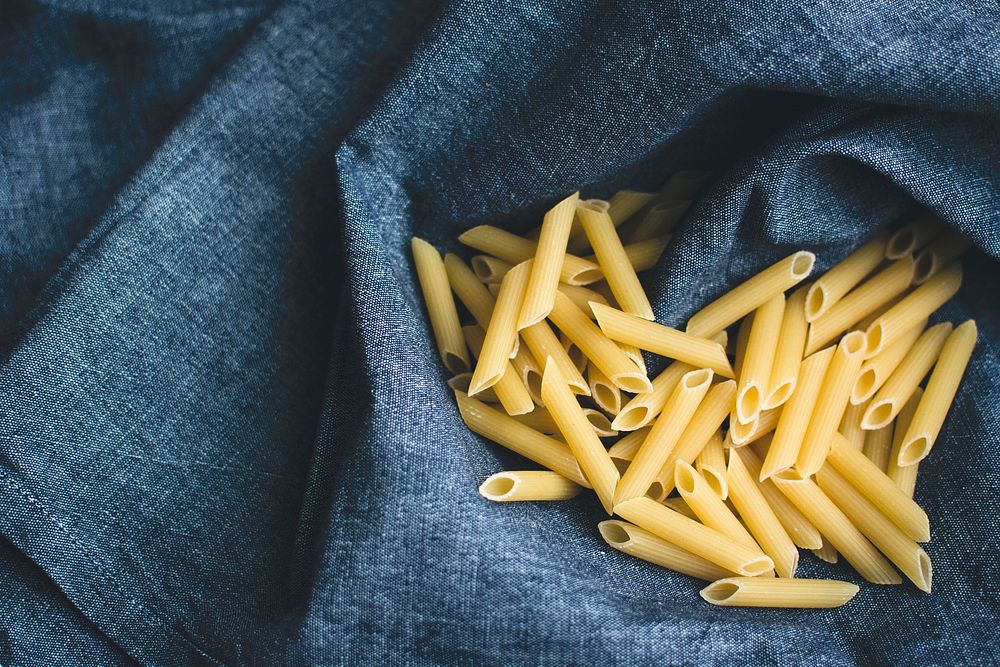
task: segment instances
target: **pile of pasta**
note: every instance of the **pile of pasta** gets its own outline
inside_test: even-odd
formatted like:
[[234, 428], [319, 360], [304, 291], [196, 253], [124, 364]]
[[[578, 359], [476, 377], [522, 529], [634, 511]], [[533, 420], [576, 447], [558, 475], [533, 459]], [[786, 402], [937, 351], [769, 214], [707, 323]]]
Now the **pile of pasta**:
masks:
[[[458, 237], [461, 243], [479, 252], [467, 262], [414, 237], [412, 251], [431, 326], [463, 420], [472, 431], [540, 465], [544, 470], [502, 471], [488, 478], [479, 489], [491, 501], [564, 501], [589, 488], [612, 519], [599, 523], [599, 532], [611, 548], [711, 583], [700, 592], [704, 601], [721, 606], [832, 607], [847, 603], [859, 590], [851, 582], [794, 578], [802, 548], [831, 563], [842, 557], [869, 583], [901, 584], [900, 572], [922, 591], [931, 592], [932, 563], [920, 543], [930, 540], [929, 517], [913, 500], [918, 468], [936, 441], [976, 342], [975, 322], [928, 324], [928, 319], [958, 291], [963, 276], [958, 257], [970, 244], [931, 215], [923, 215], [893, 232], [881, 231], [810, 283], [815, 255], [801, 250], [774, 264], [699, 310], [681, 331], [658, 323], [637, 274], [655, 263], [706, 174], [681, 171], [658, 192], [621, 191], [606, 201], [569, 196], [547, 212], [540, 227], [522, 237], [492, 226], [477, 226]], [[671, 360], [661, 373], [649, 378], [643, 352]], [[455, 296], [472, 321], [463, 327]]]

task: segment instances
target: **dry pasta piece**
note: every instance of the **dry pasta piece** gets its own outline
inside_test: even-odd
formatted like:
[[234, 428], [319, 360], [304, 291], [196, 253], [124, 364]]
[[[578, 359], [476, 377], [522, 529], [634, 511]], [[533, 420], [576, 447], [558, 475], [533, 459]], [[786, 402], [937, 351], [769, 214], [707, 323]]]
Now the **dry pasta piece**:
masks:
[[700, 595], [705, 601], [717, 606], [763, 607], [776, 608], [832, 608], [842, 606], [850, 601], [858, 592], [859, 587], [848, 582], [834, 580], [812, 579], [773, 579], [754, 577], [733, 577], [716, 581], [700, 591]]
[[839, 559], [839, 554], [829, 541], [824, 539], [822, 542], [822, 546], [818, 549], [811, 550], [816, 557], [825, 562], [832, 564], [836, 564]]
[[958, 389], [959, 384], [971, 357], [977, 338], [977, 328], [974, 320], [968, 320], [954, 330], [946, 341], [920, 401], [903, 438], [897, 457], [897, 465], [906, 466], [919, 463], [929, 454], [938, 436]]
[[[472, 372], [465, 372], [454, 376], [447, 381], [447, 385], [453, 390], [460, 391], [467, 394], [470, 382], [471, 382]], [[478, 394], [476, 399], [489, 403], [497, 403], [500, 401], [492, 389], [486, 389]]]
[[955, 260], [971, 247], [971, 241], [957, 232], [948, 232], [933, 240], [931, 244], [915, 257], [914, 284], [918, 285], [922, 284], [950, 263]]
[[810, 324], [806, 342], [806, 354], [810, 354], [825, 346], [841, 334], [906, 291], [912, 280], [914, 263], [912, 256], [906, 255], [883, 269], [846, 295], [825, 313]]
[[724, 449], [742, 447], [753, 443], [774, 432], [779, 421], [783, 408], [779, 407], [761, 412], [757, 419], [748, 425], [742, 425], [736, 420], [730, 422], [730, 428], [723, 442]]
[[512, 263], [487, 255], [473, 255], [470, 260], [470, 264], [474, 273], [479, 280], [485, 284], [497, 284], [501, 282], [504, 275], [513, 267]]
[[662, 567], [710, 582], [721, 577], [729, 576], [729, 572], [710, 562], [660, 538], [648, 531], [626, 522], [618, 520], [605, 520], [598, 525], [599, 531], [608, 545], [622, 552]]
[[759, 307], [754, 314], [740, 371], [735, 414], [740, 422], [746, 424], [761, 412], [763, 403], [768, 387], [776, 350], [775, 343], [780, 333], [785, 306], [784, 293], [778, 293]]
[[595, 303], [591, 307], [603, 332], [613, 340], [637, 346], [641, 349], [684, 362], [699, 368], [709, 368], [723, 377], [730, 378], [734, 377], [733, 370], [722, 346], [712, 340], [696, 337], [660, 324], [642, 319], [628, 313]]
[[569, 235], [579, 197], [577, 192], [560, 202], [545, 215], [530, 274], [523, 304], [518, 321], [518, 329], [523, 328], [544, 320], [553, 308], [553, 304], [566, 254]]
[[887, 471], [889, 456], [892, 448], [893, 432], [893, 425], [891, 424], [879, 429], [865, 431], [865, 436], [863, 450], [864, 455], [876, 465], [880, 470]]
[[587, 377], [592, 397], [599, 408], [608, 414], [616, 415], [620, 412], [622, 404], [622, 397], [621, 390], [598, 368], [591, 364], [587, 369]]
[[808, 331], [808, 326], [804, 314], [804, 304], [807, 290], [803, 287], [797, 290], [787, 299], [775, 348], [774, 358], [766, 393], [762, 406], [762, 410], [771, 410], [784, 404], [791, 396], [795, 389], [800, 365], [804, 356], [805, 343]]
[[812, 550], [821, 548], [823, 540], [819, 532], [797, 508], [781, 493], [770, 479], [761, 479], [761, 459], [753, 449], [767, 442], [763, 439], [751, 447], [740, 450], [741, 462], [745, 464], [748, 473], [757, 484], [758, 488], [790, 537], [799, 548]]
[[691, 200], [676, 202], [663, 202], [655, 204], [649, 209], [636, 226], [629, 237], [629, 242], [634, 243], [658, 237], [671, 233], [679, 221], [691, 206]]
[[943, 222], [933, 214], [926, 212], [913, 221], [905, 225], [892, 234], [886, 246], [886, 258], [891, 259], [897, 259], [905, 255], [914, 253], [926, 245], [942, 231], [945, 227]]
[[[492, 387], [505, 411], [510, 415], [520, 415], [531, 411], [534, 407], [534, 402], [517, 372], [507, 359], [500, 379]], [[468, 325], [462, 328], [467, 344], [473, 355], [478, 359], [485, 337], [482, 328], [477, 325]]]
[[585, 232], [595, 251], [599, 264], [617, 302], [625, 312], [649, 320], [655, 319], [647, 296], [629, 260], [609, 214], [581, 205], [577, 212]]
[[495, 304], [495, 299], [489, 291], [477, 278], [465, 262], [455, 255], [451, 254], [445, 254], [444, 263], [451, 288], [479, 326], [485, 330], [489, 324]]
[[843, 513], [812, 480], [792, 468], [771, 477], [777, 487], [809, 520], [862, 577], [875, 584], [901, 584], [899, 575]]
[[599, 437], [613, 437], [618, 435], [617, 431], [613, 429], [610, 419], [601, 411], [591, 408], [584, 408], [583, 411], [584, 416], [594, 429], [595, 434]]
[[412, 252], [417, 275], [440, 358], [449, 372], [453, 374], [459, 374], [470, 370], [470, 361], [461, 329], [456, 306], [444, 264], [439, 253], [432, 245], [421, 239], [413, 236], [411, 243]]
[[490, 320], [472, 379], [469, 394], [474, 396], [483, 389], [490, 387], [499, 382], [508, 365], [509, 360], [515, 356], [518, 350], [517, 317], [525, 296], [525, 291], [531, 270], [532, 260], [527, 260], [511, 269], [503, 278]]
[[728, 487], [726, 470], [725, 453], [721, 431], [716, 431], [708, 440], [695, 460], [695, 468], [701, 474], [712, 489], [724, 501], [728, 496]]
[[848, 403], [838, 428], [838, 432], [842, 435], [857, 449], [863, 449], [865, 441], [865, 437], [866, 431], [861, 428], [861, 419], [867, 406], [865, 404], [857, 405]]
[[831, 360], [829, 367], [821, 385], [809, 423], [796, 460], [796, 468], [805, 476], [812, 475], [822, 466], [827, 454], [831, 435], [835, 433], [849, 401], [850, 390], [862, 362], [865, 343], [864, 336], [859, 332], [851, 332], [842, 338]]
[[560, 433], [557, 426], [546, 408], [542, 406], [536, 406], [534, 410], [528, 413], [512, 417], [522, 424], [526, 425], [542, 433], [550, 435]]
[[526, 346], [518, 346], [515, 356], [511, 359], [511, 363], [518, 374], [535, 404], [540, 406], [542, 402], [540, 393], [541, 383], [541, 371], [532, 355], [526, 350]]
[[609, 448], [608, 453], [613, 459], [617, 459], [627, 463], [632, 461], [636, 453], [648, 434], [652, 427], [648, 426], [629, 433], [617, 441]]
[[738, 450], [730, 450], [727, 477], [729, 481], [730, 499], [749, 531], [766, 554], [772, 558], [778, 576], [789, 578], [794, 576], [799, 560], [798, 550], [756, 483], [751, 477], [742, 459], [746, 455]]
[[616, 468], [576, 399], [569, 389], [564, 378], [555, 364], [549, 360], [545, 366], [543, 377], [542, 392], [543, 400], [584, 474], [591, 484], [608, 514], [612, 513], [612, 501], [619, 474]]
[[751, 330], [755, 313], [751, 313], [743, 318], [738, 329], [734, 349], [734, 373], [737, 378], [742, 374], [742, 367]]
[[652, 193], [629, 190], [623, 190], [614, 194], [608, 201], [609, 207], [607, 211], [615, 227], [618, 227], [648, 205], [657, 195]]
[[807, 277], [811, 271], [815, 260], [815, 254], [801, 250], [780, 261], [759, 273], [714, 301], [690, 318], [687, 325], [687, 333], [701, 337], [708, 337], [720, 331], [755, 309], [770, 299], [776, 294], [784, 292]]
[[643, 374], [647, 374], [647, 370], [644, 358], [640, 349], [636, 346], [618, 342], [618, 346], [635, 365], [641, 370]]
[[[481, 225], [468, 230], [457, 238], [462, 244], [511, 264], [515, 264], [534, 258], [539, 243], [493, 226]], [[559, 272], [559, 279], [564, 283], [576, 285], [585, 285], [599, 280], [603, 277], [597, 264], [574, 255], [566, 254]]]
[[899, 341], [863, 363], [851, 392], [851, 403], [857, 405], [869, 401], [895, 371], [906, 355], [916, 342], [926, 326], [928, 320], [923, 320], [908, 331]]
[[675, 476], [677, 488], [685, 502], [703, 524], [740, 543], [753, 550], [761, 551], [760, 547], [740, 521], [736, 518], [723, 501], [709, 486], [702, 476], [685, 461], [676, 461]]
[[805, 304], [805, 317], [808, 322], [812, 322], [828, 310], [875, 269], [883, 260], [888, 233], [880, 230], [873, 238], [835, 265], [813, 283], [809, 289]]
[[621, 479], [615, 493], [615, 504], [643, 495], [656, 478], [664, 460], [675, 446], [685, 429], [692, 420], [700, 403], [706, 395], [711, 384], [713, 373], [708, 369], [699, 369], [685, 374], [677, 385], [659, 417], [632, 460], [631, 464]]
[[561, 442], [520, 423], [515, 419], [457, 390], [455, 396], [463, 420], [472, 431], [525, 457], [585, 487], [590, 487], [569, 447]]
[[905, 495], [912, 499], [915, 492], [916, 480], [919, 467], [919, 463], [901, 467], [898, 465], [899, 451], [906, 433], [923, 393], [922, 389], [918, 388], [900, 412], [895, 423], [892, 446], [885, 469], [888, 476]]
[[817, 473], [817, 483], [822, 490], [847, 517], [856, 528], [866, 537], [918, 587], [925, 592], [930, 593], [932, 573], [931, 562], [925, 551], [890, 521], [862, 494], [828, 464]]
[[929, 520], [924, 510], [898, 488], [888, 476], [866, 457], [843, 440], [842, 436], [836, 433], [832, 441], [828, 463], [842, 475], [908, 536], [918, 542], [927, 542], [930, 538]]
[[934, 312], [957, 292], [962, 282], [962, 270], [960, 264], [953, 263], [924, 283], [876, 320], [866, 331], [866, 357], [873, 357], [904, 336], [907, 331]]
[[640, 272], [647, 270], [654, 267], [663, 253], [670, 239], [670, 234], [643, 241], [629, 244], [624, 247], [626, 253], [635, 271]]
[[661, 503], [665, 506], [691, 519], [697, 520], [697, 516], [693, 511], [681, 497], [673, 497], [662, 500]]
[[541, 322], [519, 331], [521, 336], [540, 369], [547, 359], [551, 357], [565, 377], [572, 391], [577, 394], [590, 395], [589, 387], [578, 367], [547, 322]]
[[773, 561], [759, 551], [735, 541], [718, 532], [680, 514], [647, 497], [637, 497], [616, 505], [615, 512], [624, 519], [685, 550], [703, 558], [728, 571], [747, 576], [755, 576], [767, 573], [773, 569]]
[[607, 305], [607, 300], [601, 293], [589, 288], [581, 286], [568, 285], [564, 283], [559, 283], [558, 290], [571, 299], [576, 306], [593, 319], [594, 319], [589, 305], [591, 301]]
[[952, 324], [945, 322], [936, 325], [926, 330], [906, 354], [896, 369], [870, 402], [861, 423], [863, 429], [869, 430], [884, 427], [896, 417], [910, 396], [938, 359], [944, 345], [952, 331]]
[[650, 381], [636, 365], [615, 343], [605, 336], [570, 299], [556, 291], [553, 309], [549, 315], [552, 320], [567, 337], [575, 343], [591, 362], [601, 369], [612, 382], [621, 389], [633, 393], [643, 393], [651, 390]]
[[535, 501], [557, 501], [571, 499], [578, 495], [583, 487], [552, 471], [505, 471], [491, 475], [479, 487], [479, 494], [488, 500], [496, 502]]

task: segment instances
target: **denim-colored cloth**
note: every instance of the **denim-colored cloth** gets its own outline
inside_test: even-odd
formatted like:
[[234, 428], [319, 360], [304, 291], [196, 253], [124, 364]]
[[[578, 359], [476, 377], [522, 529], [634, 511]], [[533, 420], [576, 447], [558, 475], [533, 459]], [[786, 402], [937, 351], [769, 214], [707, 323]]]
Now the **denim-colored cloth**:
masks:
[[[0, 9], [0, 665], [579, 665], [984, 665], [1000, 663], [998, 476], [1000, 411], [1000, 7], [994, 2], [855, 0], [768, 5], [739, 2], [416, 2], [137, 0], [7, 0]], [[931, 516], [934, 593], [865, 584], [845, 565], [829, 566], [804, 553], [800, 574], [848, 579], [863, 586], [853, 603], [835, 610], [720, 609], [697, 598], [701, 582], [629, 558], [605, 546], [596, 530], [601, 508], [588, 496], [566, 503], [489, 504], [475, 490], [486, 474], [525, 462], [470, 433], [460, 421], [437, 358], [407, 251], [412, 233], [455, 251], [458, 232], [483, 221], [523, 230], [568, 191], [603, 197], [621, 187], [654, 188], [677, 168], [706, 168], [716, 174], [647, 282], [658, 320], [678, 324], [713, 297], [796, 248], [812, 249], [824, 270], [879, 227], [927, 206], [972, 239], [963, 289], [941, 316], [978, 320], [980, 341], [943, 433], [918, 479], [917, 498]]]

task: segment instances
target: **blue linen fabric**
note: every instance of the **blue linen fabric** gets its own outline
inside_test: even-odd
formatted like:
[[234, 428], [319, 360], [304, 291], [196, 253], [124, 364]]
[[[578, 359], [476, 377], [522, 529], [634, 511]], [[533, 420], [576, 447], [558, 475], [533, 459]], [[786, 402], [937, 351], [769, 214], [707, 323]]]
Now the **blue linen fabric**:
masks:
[[[136, 0], [9, 0], [0, 14], [0, 665], [353, 665], [522, 664], [713, 665], [997, 664], [997, 597], [1000, 328], [1000, 7], [994, 2], [859, 0], [772, 5], [735, 2], [423, 2]], [[407, 248], [413, 233], [453, 251], [459, 231], [485, 221], [519, 231], [537, 223], [547, 206], [575, 189], [600, 197], [622, 187], [653, 188], [679, 167], [710, 169], [715, 176], [647, 282], [658, 320], [678, 325], [708, 300], [797, 248], [814, 250], [824, 270], [880, 227], [926, 206], [972, 240], [963, 289], [938, 318], [978, 320], [980, 341], [939, 443], [922, 467], [916, 496], [933, 520], [934, 593], [864, 584], [849, 568], [803, 556], [802, 575], [840, 577], [863, 585], [854, 603], [836, 610], [719, 609], [696, 597], [701, 583], [624, 556], [604, 546], [596, 530], [601, 508], [591, 497], [564, 503], [488, 504], [475, 491], [486, 474], [525, 462], [468, 432], [456, 412], [431, 338]]]

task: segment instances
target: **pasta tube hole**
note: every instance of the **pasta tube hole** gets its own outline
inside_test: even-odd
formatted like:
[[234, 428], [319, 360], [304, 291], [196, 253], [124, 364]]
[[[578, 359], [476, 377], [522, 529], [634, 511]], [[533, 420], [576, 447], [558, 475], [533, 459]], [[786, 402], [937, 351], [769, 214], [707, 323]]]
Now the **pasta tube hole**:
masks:
[[768, 556], [763, 556], [747, 561], [739, 566], [739, 572], [748, 576], [759, 576], [773, 570], [774, 566], [773, 561]]
[[869, 368], [862, 372], [858, 377], [852, 390], [851, 401], [855, 405], [860, 403], [869, 398], [875, 385], [877, 374], [874, 368]]
[[898, 465], [904, 467], [916, 464], [925, 457], [930, 448], [930, 440], [925, 436], [920, 436], [903, 444], [900, 449], [898, 457]]
[[791, 267], [791, 275], [793, 278], [800, 279], [807, 277], [810, 273], [813, 267], [815, 260], [815, 254], [803, 251], [796, 254], [795, 258], [792, 262]]
[[754, 416], [759, 413], [761, 396], [760, 391], [756, 383], [751, 383], [744, 387], [739, 397], [737, 406], [738, 420], [745, 423], [752, 420]]
[[873, 355], [881, 349], [883, 337], [883, 328], [881, 323], [874, 323], [865, 335], [866, 341], [867, 355]]
[[724, 580], [720, 580], [711, 584], [700, 591], [701, 596], [708, 602], [715, 604], [720, 604], [725, 602], [734, 596], [740, 589], [739, 584]]
[[603, 409], [610, 412], [616, 412], [620, 406], [620, 394], [616, 393], [609, 387], [602, 383], [594, 384], [594, 399], [599, 406]]
[[866, 430], [872, 430], [882, 428], [888, 424], [892, 418], [893, 404], [891, 401], [883, 401], [869, 407], [864, 416], [862, 422], [862, 428]]
[[525, 373], [525, 377], [524, 378], [527, 390], [538, 405], [542, 404], [541, 395], [542, 377], [540, 373], [533, 369], [528, 369]]
[[862, 353], [865, 349], [866, 339], [865, 335], [858, 331], [854, 331], [846, 335], [842, 340], [845, 352], [850, 355], [856, 355]]
[[602, 271], [598, 268], [585, 268], [567, 277], [566, 283], [578, 286], [591, 284], [604, 278]]
[[929, 556], [925, 552], [921, 551], [918, 555], [919, 579], [918, 588], [929, 594], [932, 588], [932, 564]]
[[793, 392], [795, 385], [794, 380], [786, 380], [777, 386], [768, 396], [763, 407], [770, 409], [780, 406], [787, 402]]
[[817, 283], [811, 286], [808, 292], [806, 299], [805, 311], [807, 321], [812, 321], [822, 313], [824, 309], [824, 305], [827, 297], [826, 290], [822, 284]]
[[712, 467], [703, 467], [698, 469], [708, 485], [717, 496], [723, 499], [727, 497], [728, 488], [725, 480], [721, 473]]
[[599, 437], [608, 437], [616, 435], [617, 433], [612, 426], [608, 417], [598, 410], [590, 409], [585, 409], [584, 411], [587, 420], [592, 426]]
[[890, 240], [887, 246], [886, 256], [890, 258], [899, 257], [911, 251], [915, 243], [915, 237], [912, 229], [906, 228], [898, 231]]
[[714, 374], [710, 369], [701, 369], [684, 374], [682, 378], [682, 383], [685, 389], [693, 390], [698, 388], [711, 382]]
[[662, 483], [658, 481], [654, 481], [650, 486], [647, 491], [646, 495], [650, 498], [658, 501], [662, 499], [664, 495], [664, 488]]
[[506, 473], [498, 473], [493, 475], [483, 482], [479, 489], [480, 494], [485, 498], [492, 501], [503, 501], [514, 492], [518, 484], [518, 480], [513, 476]]
[[599, 531], [606, 542], [613, 546], [620, 547], [627, 546], [632, 540], [631, 536], [626, 528], [620, 523], [616, 521], [603, 521], [598, 526]]
[[613, 425], [616, 429], [629, 431], [637, 429], [646, 423], [650, 417], [650, 410], [647, 406], [641, 405], [631, 407], [627, 407], [619, 413], [613, 423]]
[[937, 259], [935, 253], [931, 252], [922, 252], [915, 260], [913, 282], [919, 284], [925, 281], [936, 272]]
[[651, 391], [652, 387], [650, 382], [646, 376], [640, 373], [634, 374], [616, 374], [612, 379], [618, 387], [627, 392], [632, 393], [647, 393]]
[[675, 470], [675, 484], [677, 488], [681, 493], [688, 494], [693, 493], [695, 486], [694, 471], [691, 466], [679, 460]]
[[458, 375], [469, 371], [469, 365], [462, 357], [452, 352], [446, 352], [444, 356], [444, 364], [447, 370], [454, 375]]

